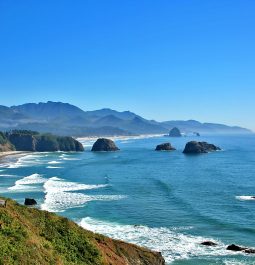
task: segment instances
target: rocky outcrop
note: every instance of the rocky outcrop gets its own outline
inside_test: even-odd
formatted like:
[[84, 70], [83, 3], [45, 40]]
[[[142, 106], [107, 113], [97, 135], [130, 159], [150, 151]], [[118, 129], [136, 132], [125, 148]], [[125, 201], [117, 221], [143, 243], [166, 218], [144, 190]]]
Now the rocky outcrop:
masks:
[[176, 127], [175, 127], [171, 129], [169, 133], [169, 136], [172, 137], [181, 137], [182, 136], [180, 130]]
[[187, 143], [183, 152], [183, 153], [188, 154], [193, 154], [206, 153], [214, 151], [221, 150], [220, 148], [212, 144], [210, 144], [206, 142], [203, 142], [191, 141]]
[[[42, 265], [55, 264], [103, 265], [166, 265], [161, 253], [141, 247], [110, 238], [84, 229], [77, 224], [65, 218], [52, 213], [34, 208], [30, 208], [20, 205], [13, 200], [7, 199], [7, 203], [6, 207], [0, 207], [0, 264], [14, 264], [38, 264]], [[6, 200], [4, 197], [0, 199]]]
[[104, 138], [101, 138], [97, 139], [97, 140], [92, 147], [91, 151], [116, 151], [121, 150], [115, 145], [114, 141], [113, 141], [109, 139]]
[[168, 151], [177, 150], [173, 147], [172, 147], [170, 143], [165, 143], [157, 145], [155, 151]]
[[215, 246], [218, 244], [212, 241], [205, 241], [201, 243], [201, 245], [208, 246]]
[[248, 254], [255, 254], [255, 249], [244, 247], [239, 246], [234, 244], [232, 244], [228, 246], [227, 249], [228, 250], [239, 252], [239, 251], [244, 252]]
[[25, 134], [11, 133], [8, 138], [9, 138], [9, 141], [14, 145], [16, 150], [19, 151], [36, 151], [36, 140], [34, 136], [32, 135]]
[[12, 131], [7, 134], [8, 139], [14, 146], [17, 151], [36, 151], [40, 152], [69, 151], [84, 151], [82, 144], [73, 138], [71, 137], [58, 136], [50, 134], [40, 134], [37, 132], [22, 130], [15, 130], [17, 131]]
[[2, 152], [15, 151], [15, 147], [11, 144], [6, 135], [2, 132], [0, 132], [0, 152]]
[[25, 200], [24, 205], [28, 206], [32, 206], [37, 204], [36, 200], [32, 198], [25, 198]]

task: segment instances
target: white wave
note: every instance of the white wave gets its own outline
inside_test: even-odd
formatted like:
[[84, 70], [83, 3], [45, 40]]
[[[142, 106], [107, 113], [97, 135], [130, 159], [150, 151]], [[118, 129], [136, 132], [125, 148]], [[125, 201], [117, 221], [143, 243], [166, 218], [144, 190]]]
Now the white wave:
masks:
[[52, 169], [57, 169], [62, 168], [64, 167], [54, 166], [47, 166], [47, 168]]
[[64, 180], [57, 177], [52, 177], [45, 182], [44, 187], [45, 191], [48, 192], [56, 192], [73, 191], [86, 190], [102, 188], [107, 186], [107, 184], [97, 185], [92, 185], [84, 184], [73, 182], [69, 182]]
[[84, 206], [88, 202], [98, 200], [106, 201], [109, 200], [118, 200], [123, 198], [123, 196], [115, 195], [88, 195], [80, 193], [74, 192], [80, 190], [86, 190], [102, 188], [109, 185], [104, 184], [100, 185], [91, 185], [65, 181], [57, 177], [53, 177], [44, 183], [44, 187], [46, 195], [45, 196], [45, 200], [41, 207], [43, 210], [47, 210], [53, 212], [60, 212], [64, 211], [69, 208], [80, 207]]
[[41, 184], [48, 180], [44, 178], [40, 175], [36, 173], [31, 175], [30, 175], [16, 181], [14, 186], [9, 187], [8, 190], [15, 191], [20, 191], [24, 192], [25, 191], [29, 191], [37, 189], [36, 184]]
[[255, 200], [255, 195], [251, 196], [237, 196], [235, 197], [236, 199], [244, 201], [249, 200]]
[[0, 174], [0, 177], [19, 177], [17, 175], [7, 174]]
[[77, 161], [82, 159], [76, 158], [71, 158], [65, 157], [63, 158], [61, 159], [63, 160], [67, 160], [74, 161], [78, 160]]
[[[188, 259], [193, 257], [202, 256], [206, 257], [232, 255], [234, 254], [226, 250], [226, 246], [221, 242], [214, 239], [206, 238], [199, 236], [195, 236], [184, 233], [178, 232], [178, 229], [174, 228], [173, 229], [163, 227], [159, 228], [152, 228], [140, 225], [123, 225], [116, 223], [105, 222], [88, 217], [81, 219], [79, 224], [86, 229], [117, 239], [143, 246], [156, 251], [160, 251], [168, 264], [175, 260], [182, 259]], [[209, 247], [201, 245], [201, 242], [211, 240], [217, 243], [218, 245], [214, 247]]]
[[63, 162], [59, 161], [52, 161], [48, 162], [48, 164], [61, 164]]
[[42, 161], [40, 161], [40, 158], [44, 157], [46, 155], [41, 155], [41, 153], [34, 153], [36, 154], [31, 154], [23, 156], [17, 159], [17, 161], [9, 163], [7, 167], [10, 168], [17, 168], [29, 166], [30, 167], [36, 165], [38, 165], [42, 163]]

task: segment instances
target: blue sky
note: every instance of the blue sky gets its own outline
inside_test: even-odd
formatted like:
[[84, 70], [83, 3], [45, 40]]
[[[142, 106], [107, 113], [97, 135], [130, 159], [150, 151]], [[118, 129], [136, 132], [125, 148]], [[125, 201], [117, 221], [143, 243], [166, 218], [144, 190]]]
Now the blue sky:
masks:
[[191, 119], [245, 126], [255, 130], [255, 15], [255, 2], [251, 0], [168, 0], [164, 1], [136, 0], [116, 1], [109, 0], [57, 1], [12, 0], [8, 1], [0, 0], [0, 78], [1, 104], [10, 106], [30, 102], [37, 102], [50, 100], [68, 102], [76, 105], [85, 110], [90, 110], [107, 107], [119, 110], [131, 110], [147, 118], [160, 120], [181, 119]]

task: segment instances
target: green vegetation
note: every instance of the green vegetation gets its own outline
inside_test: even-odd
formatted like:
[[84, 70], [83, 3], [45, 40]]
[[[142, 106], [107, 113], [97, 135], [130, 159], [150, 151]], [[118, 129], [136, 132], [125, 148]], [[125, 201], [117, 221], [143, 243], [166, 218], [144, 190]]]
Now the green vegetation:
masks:
[[[37, 151], [41, 152], [48, 151], [83, 151], [84, 149], [81, 143], [71, 137], [58, 136], [47, 133], [41, 134], [35, 131], [25, 130], [13, 130], [6, 133], [0, 133], [0, 146], [2, 142], [7, 143], [7, 142], [11, 145], [13, 145], [17, 151]], [[1, 145], [0, 150], [1, 152]]]
[[76, 264], [85, 265], [158, 265], [164, 265], [164, 261], [160, 254], [137, 246], [108, 238], [102, 235], [95, 234], [82, 228], [75, 223], [67, 219], [48, 212], [20, 205], [8, 198], [6, 207], [0, 206], [0, 265], [44, 265], [48, 264], [57, 265], [72, 265]]
[[12, 131], [5, 133], [8, 135], [13, 134], [28, 135], [39, 135], [40, 133], [36, 131], [26, 130], [10, 130]]
[[65, 218], [61, 218], [53, 214], [47, 212], [29, 208], [22, 206], [8, 200], [6, 209], [2, 207], [0, 210], [0, 264], [86, 264], [90, 265], [102, 264], [99, 252], [95, 245], [90, 242], [90, 235], [75, 224]]
[[0, 132], [0, 144], [2, 145], [7, 143], [8, 141], [7, 137], [6, 136], [3, 132]]
[[15, 149], [15, 148], [9, 141], [6, 135], [7, 134], [5, 134], [2, 132], [0, 132], [0, 152], [7, 151], [14, 151]]

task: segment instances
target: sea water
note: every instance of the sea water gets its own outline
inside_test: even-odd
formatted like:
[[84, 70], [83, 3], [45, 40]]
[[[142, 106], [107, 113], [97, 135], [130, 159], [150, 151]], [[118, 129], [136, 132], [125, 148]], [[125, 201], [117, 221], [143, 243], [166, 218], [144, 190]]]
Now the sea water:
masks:
[[[23, 203], [25, 197], [36, 198], [39, 208], [60, 214], [74, 220], [84, 228], [161, 252], [167, 263], [175, 265], [180, 264], [255, 264], [255, 255], [237, 253], [226, 250], [227, 245], [232, 243], [255, 248], [255, 201], [252, 197], [255, 193], [255, 136], [218, 136], [173, 138], [161, 137], [138, 139], [127, 138], [115, 140], [121, 151], [94, 153], [90, 151], [93, 140], [83, 140], [86, 152], [76, 153], [55, 152], [51, 153], [35, 153], [20, 157], [6, 158], [0, 166], [0, 194]], [[221, 147], [222, 151], [198, 155], [186, 155], [182, 153], [185, 143], [191, 140], [207, 141]], [[169, 152], [160, 152], [154, 151], [156, 145], [169, 141], [178, 150]], [[206, 240], [211, 240], [217, 243], [217, 247], [207, 247], [199, 244]]]

